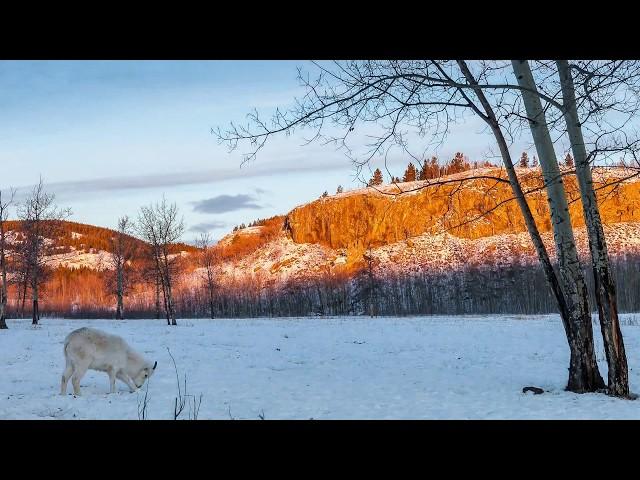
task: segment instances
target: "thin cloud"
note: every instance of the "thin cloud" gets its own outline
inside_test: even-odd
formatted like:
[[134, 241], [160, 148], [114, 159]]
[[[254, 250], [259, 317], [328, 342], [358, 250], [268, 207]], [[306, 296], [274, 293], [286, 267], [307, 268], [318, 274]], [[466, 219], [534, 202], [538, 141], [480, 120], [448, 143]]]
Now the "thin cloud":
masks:
[[258, 199], [250, 195], [244, 194], [239, 194], [237, 195], [221, 195], [195, 202], [193, 202], [194, 206], [193, 211], [201, 213], [223, 213], [246, 209], [261, 209], [264, 207], [254, 202]]
[[[47, 191], [63, 197], [74, 195], [82, 195], [88, 192], [110, 192], [144, 190], [158, 188], [191, 185], [211, 184], [230, 180], [263, 177], [285, 174], [321, 171], [340, 167], [339, 162], [328, 162], [324, 164], [311, 164], [303, 165], [292, 163], [287, 165], [273, 166], [266, 164], [230, 170], [215, 170], [211, 169], [188, 172], [174, 172], [165, 174], [107, 177], [85, 180], [62, 182], [45, 182]], [[32, 189], [32, 185], [17, 188], [17, 197], [24, 197]], [[256, 188], [256, 194], [265, 193], [264, 189]]]

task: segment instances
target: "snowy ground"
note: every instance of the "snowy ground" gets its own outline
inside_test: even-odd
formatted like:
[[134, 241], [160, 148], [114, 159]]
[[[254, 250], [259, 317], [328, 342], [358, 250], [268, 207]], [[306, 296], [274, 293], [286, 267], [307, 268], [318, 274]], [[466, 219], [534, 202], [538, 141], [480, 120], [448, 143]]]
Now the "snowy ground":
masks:
[[[177, 390], [175, 372], [166, 347], [174, 355], [181, 378], [186, 372], [188, 393], [203, 394], [199, 418], [208, 419], [301, 419], [550, 419], [640, 418], [640, 401], [623, 401], [596, 394], [579, 395], [563, 392], [569, 353], [558, 316], [519, 316], [469, 317], [247, 319], [243, 320], [179, 320], [178, 327], [168, 327], [161, 321], [138, 320], [122, 321], [45, 319], [35, 329], [26, 321], [8, 321], [10, 330], [0, 331], [0, 419], [138, 419], [138, 405], [144, 391], [132, 394], [118, 381], [119, 393], [110, 395], [107, 374], [89, 371], [81, 383], [82, 397], [59, 396], [59, 383], [64, 364], [62, 345], [65, 336], [76, 327], [91, 326], [121, 335], [140, 351], [159, 363], [148, 389], [148, 419], [171, 419]], [[623, 322], [632, 391], [640, 391], [640, 315], [624, 315]], [[549, 391], [542, 395], [521, 394], [523, 386], [539, 386]], [[606, 379], [606, 365], [600, 341], [597, 337], [599, 362]]]

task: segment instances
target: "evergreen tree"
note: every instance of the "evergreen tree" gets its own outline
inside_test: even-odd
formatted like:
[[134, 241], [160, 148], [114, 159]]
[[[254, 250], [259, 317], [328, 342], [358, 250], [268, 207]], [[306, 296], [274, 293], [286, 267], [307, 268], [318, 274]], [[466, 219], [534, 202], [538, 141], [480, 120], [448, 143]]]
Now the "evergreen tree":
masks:
[[571, 154], [569, 153], [568, 152], [566, 156], [564, 162], [566, 167], [571, 168], [575, 167], [574, 166], [574, 160]]
[[325, 191], [321, 196], [321, 198], [328, 197], [328, 191]]
[[469, 168], [464, 167], [469, 165], [465, 161], [463, 153], [457, 152], [452, 160], [451, 159], [449, 174], [453, 174], [461, 172]]
[[529, 161], [527, 152], [523, 152], [520, 159], [519, 166], [522, 168], [528, 168], [529, 166]]
[[383, 177], [382, 173], [378, 167], [374, 172], [373, 176], [370, 180], [367, 186], [374, 186], [381, 185], [383, 182]]
[[538, 160], [537, 156], [534, 155], [533, 158], [532, 163], [532, 167], [537, 168], [538, 166]]
[[433, 156], [430, 160], [424, 159], [422, 166], [418, 175], [418, 180], [427, 180], [432, 179], [438, 177], [439, 173], [439, 167], [437, 157]]
[[343, 187], [340, 185], [337, 187], [336, 194], [340, 194], [343, 193]]
[[403, 182], [411, 182], [416, 180], [416, 169], [413, 163], [411, 161], [408, 165], [403, 177]]
[[427, 159], [424, 159], [419, 173], [418, 180], [427, 180], [431, 177], [429, 176], [430, 170], [429, 164], [427, 160]]

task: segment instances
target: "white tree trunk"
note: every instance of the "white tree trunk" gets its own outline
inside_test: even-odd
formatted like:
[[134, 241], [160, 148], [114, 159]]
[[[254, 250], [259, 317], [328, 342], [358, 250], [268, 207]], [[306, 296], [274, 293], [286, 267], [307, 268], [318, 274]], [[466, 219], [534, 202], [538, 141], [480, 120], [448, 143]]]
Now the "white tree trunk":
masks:
[[561, 83], [565, 122], [575, 162], [576, 174], [579, 185], [585, 222], [587, 229], [592, 260], [596, 298], [601, 328], [608, 365], [608, 394], [625, 397], [629, 397], [628, 368], [623, 339], [618, 318], [615, 282], [610, 269], [607, 247], [593, 183], [591, 170], [576, 106], [574, 83], [567, 60], [556, 61]]
[[567, 199], [552, 140], [548, 129], [544, 112], [528, 62], [524, 60], [513, 60], [512, 64], [519, 86], [523, 88], [522, 95], [532, 135], [538, 155], [544, 178], [559, 266], [560, 279], [570, 316], [571, 330], [569, 337], [571, 356], [571, 365], [568, 389], [577, 392], [591, 392], [604, 387], [604, 383], [598, 369], [593, 343], [593, 333], [586, 284], [579, 260], [570, 219]]

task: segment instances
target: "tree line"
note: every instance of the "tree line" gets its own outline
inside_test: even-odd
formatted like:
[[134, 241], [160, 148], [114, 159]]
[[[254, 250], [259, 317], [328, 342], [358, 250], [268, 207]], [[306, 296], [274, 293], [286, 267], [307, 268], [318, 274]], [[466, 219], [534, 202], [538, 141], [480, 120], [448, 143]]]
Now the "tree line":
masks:
[[[415, 274], [381, 274], [366, 266], [354, 276], [344, 273], [331, 273], [311, 279], [299, 279], [288, 281], [283, 287], [276, 287], [257, 278], [248, 277], [217, 284], [212, 276], [211, 288], [192, 286], [180, 289], [176, 296], [176, 308], [180, 317], [201, 318], [206, 316], [228, 318], [347, 315], [382, 316], [432, 315], [513, 314], [531, 315], [557, 313], [554, 296], [547, 283], [544, 272], [540, 266], [513, 265], [505, 268], [498, 268], [470, 266], [456, 272], [422, 272]], [[640, 312], [640, 298], [636, 293], [640, 287], [640, 258], [635, 257], [617, 258], [612, 264], [615, 279], [621, 286], [619, 293], [620, 312]], [[590, 266], [584, 266], [583, 272], [588, 279], [586, 283], [589, 297], [595, 306], [595, 291], [592, 277], [588, 276]], [[91, 316], [91, 310], [74, 314], [81, 318]], [[138, 315], [151, 317], [148, 311]], [[512, 295], [514, 290], [520, 293], [516, 296]]]
[[[52, 266], [58, 255], [69, 251], [68, 246], [61, 245], [56, 241], [70, 234], [65, 229], [62, 221], [71, 215], [71, 210], [58, 207], [55, 203], [55, 195], [46, 192], [42, 178], [20, 203], [15, 201], [15, 189], [3, 197], [0, 191], [0, 266], [1, 276], [0, 328], [7, 328], [6, 322], [9, 287], [11, 283], [16, 294], [15, 311], [23, 318], [26, 310], [31, 313], [33, 325], [37, 325], [41, 315], [40, 307], [43, 286], [55, 276], [57, 280], [65, 280], [61, 270]], [[104, 281], [103, 290], [114, 296], [116, 307], [116, 318], [123, 319], [125, 307], [124, 300], [136, 283], [147, 283], [155, 286], [155, 313], [158, 318], [163, 313], [169, 325], [176, 325], [173, 287], [181, 268], [180, 239], [184, 231], [184, 222], [175, 203], [171, 204], [163, 197], [161, 201], [140, 208], [135, 222], [125, 215], [117, 220], [117, 228], [108, 240], [109, 245], [100, 245], [110, 252], [110, 268], [105, 270], [102, 276]], [[20, 222], [9, 222], [8, 218], [12, 206]], [[7, 238], [9, 223], [13, 228], [11, 241]], [[95, 291], [95, 299], [100, 295]]]
[[[468, 158], [462, 152], [457, 152], [453, 158], [447, 162], [441, 163], [437, 157], [433, 156], [429, 159], [424, 159], [418, 169], [413, 162], [409, 162], [403, 174], [402, 178], [391, 175], [388, 183], [392, 183], [411, 182], [419, 180], [429, 180], [470, 170], [476, 170], [480, 168], [493, 167], [498, 166], [488, 161], [481, 162], [475, 161], [471, 163]], [[368, 187], [380, 185], [384, 183], [384, 177], [380, 169], [376, 168], [367, 184]]]

